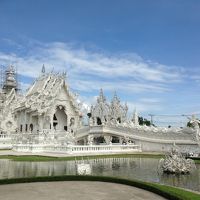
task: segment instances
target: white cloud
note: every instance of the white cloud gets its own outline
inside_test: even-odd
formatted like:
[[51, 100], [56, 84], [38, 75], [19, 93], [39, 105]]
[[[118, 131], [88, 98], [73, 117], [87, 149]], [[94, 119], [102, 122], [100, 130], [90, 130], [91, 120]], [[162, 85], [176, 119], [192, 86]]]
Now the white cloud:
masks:
[[161, 102], [161, 99], [155, 98], [143, 98], [139, 99], [139, 101], [145, 103], [156, 104]]
[[[68, 79], [71, 88], [81, 94], [79, 98], [83, 103], [84, 110], [87, 111], [92, 103], [93, 105], [101, 87], [105, 91], [114, 91], [123, 92], [129, 97], [127, 101], [130, 113], [136, 106], [139, 112], [163, 112], [163, 107], [162, 100], [155, 98], [148, 99], [144, 94], [149, 92], [154, 94], [170, 92], [174, 89], [173, 86], [184, 79], [184, 75], [179, 67], [172, 66], [168, 66], [155, 62], [145, 60], [138, 55], [133, 53], [113, 54], [106, 53], [98, 50], [93, 50], [82, 47], [77, 47], [77, 45], [54, 42], [56, 43], [44, 44], [36, 41], [29, 44], [27, 51], [23, 49], [27, 48], [10, 41], [7, 42], [11, 43], [16, 46], [17, 50], [19, 47], [24, 50], [22, 54], [14, 51], [9, 53], [0, 52], [0, 64], [7, 65], [12, 64], [16, 66], [19, 74], [25, 77], [31, 77], [35, 78], [39, 76], [43, 64], [45, 64], [47, 71], [67, 71]], [[136, 100], [136, 102], [131, 101], [131, 99], [135, 93], [142, 93], [143, 98]], [[28, 88], [29, 84], [27, 80], [23, 79], [21, 83], [22, 92]], [[127, 100], [125, 95], [123, 101]]]
[[135, 108], [141, 115], [141, 113], [145, 113], [149, 112], [150, 115], [153, 111], [153, 113], [160, 111], [164, 110], [163, 109], [163, 107], [162, 102], [157, 102], [156, 105], [153, 101], [153, 103], [149, 101], [148, 103], [140, 100], [136, 100], [135, 102], [129, 102], [128, 100], [127, 104], [130, 112], [134, 110]]
[[173, 83], [181, 80], [181, 74], [176, 69], [153, 62], [144, 60], [136, 54], [123, 54], [109, 55], [104, 53], [96, 52], [82, 48], [77, 48], [70, 44], [58, 43], [44, 44], [38, 43], [36, 47], [32, 46], [32, 48], [27, 51], [26, 55], [21, 56], [13, 53], [7, 54], [0, 51], [0, 62], [5, 65], [12, 64], [16, 65], [20, 74], [31, 77], [37, 77], [40, 73], [42, 64], [44, 63], [48, 71], [51, 71], [53, 67], [55, 71], [61, 71], [68, 70], [69, 79], [72, 84], [71, 87], [80, 91], [97, 91], [101, 86], [105, 90], [123, 90], [133, 92], [138, 92], [152, 90], [155, 92], [169, 91], [169, 82]]

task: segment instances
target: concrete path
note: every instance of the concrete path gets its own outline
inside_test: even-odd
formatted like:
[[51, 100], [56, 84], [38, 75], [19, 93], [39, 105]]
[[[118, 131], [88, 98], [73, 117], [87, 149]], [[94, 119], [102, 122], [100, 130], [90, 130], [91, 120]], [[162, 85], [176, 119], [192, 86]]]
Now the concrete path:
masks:
[[133, 187], [120, 184], [99, 182], [81, 181], [68, 181], [64, 182], [51, 182], [29, 183], [18, 184], [4, 185], [0, 185], [0, 199], [7, 200], [67, 200], [147, 200], [145, 199], [152, 200], [163, 200], [166, 199], [153, 193], [140, 189]]

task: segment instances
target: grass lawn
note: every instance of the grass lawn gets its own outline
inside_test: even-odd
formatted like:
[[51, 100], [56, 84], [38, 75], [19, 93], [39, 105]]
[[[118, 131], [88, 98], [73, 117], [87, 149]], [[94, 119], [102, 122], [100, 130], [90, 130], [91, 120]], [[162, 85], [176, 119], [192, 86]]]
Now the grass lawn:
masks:
[[42, 161], [60, 161], [77, 160], [88, 159], [105, 158], [128, 158], [132, 157], [141, 158], [161, 158], [165, 156], [161, 154], [157, 155], [149, 154], [112, 154], [110, 155], [95, 155], [83, 156], [79, 156], [61, 157], [56, 157], [32, 155], [22, 155], [18, 156], [14, 155], [2, 155], [1, 154], [0, 159], [10, 159], [14, 161], [37, 161], [35, 162]]
[[[20, 156], [12, 155], [0, 155], [0, 159], [10, 159], [14, 161], [27, 161], [36, 162], [55, 161], [60, 161], [77, 160], [87, 159], [106, 158], [128, 158], [132, 157], [139, 158], [164, 158], [164, 155], [162, 154], [152, 154], [139, 153], [135, 154], [119, 154], [101, 155], [96, 155], [80, 156], [76, 156], [60, 157], [48, 156], [30, 155], [18, 155]], [[192, 159], [194, 160], [196, 164], [200, 164], [200, 159]]]
[[[14, 161], [37, 161], [35, 162], [42, 161], [59, 161], [76, 160], [87, 159], [106, 158], [128, 158], [132, 157], [139, 158], [164, 158], [164, 155], [162, 154], [150, 154], [140, 153], [134, 154], [134, 153], [132, 154], [115, 154], [103, 155], [99, 155], [75, 156], [61, 157], [49, 156], [31, 155], [18, 155], [20, 156], [14, 155], [0, 155], [0, 159], [10, 159]], [[200, 164], [200, 160], [198, 159], [192, 159], [196, 162], [194, 163]]]

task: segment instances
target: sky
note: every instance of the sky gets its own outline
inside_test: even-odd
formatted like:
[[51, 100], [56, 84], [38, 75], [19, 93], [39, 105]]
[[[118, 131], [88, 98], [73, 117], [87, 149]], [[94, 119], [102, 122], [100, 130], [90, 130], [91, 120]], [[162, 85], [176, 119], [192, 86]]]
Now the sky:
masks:
[[130, 117], [135, 107], [140, 115], [149, 118], [149, 114], [154, 114], [155, 123], [165, 125], [181, 126], [186, 121], [186, 117], [182, 117], [183, 114], [200, 114], [200, 61], [199, 57], [200, 47], [200, 1], [194, 0], [111, 0], [21, 0], [15, 1], [9, 0], [0, 0], [0, 66], [14, 65], [17, 69], [18, 76], [22, 90], [25, 91], [34, 80], [40, 75], [43, 63], [48, 71], [67, 72], [67, 81], [71, 89], [77, 94], [85, 107], [94, 104], [101, 87], [109, 102], [116, 90], [122, 102], [128, 104]]

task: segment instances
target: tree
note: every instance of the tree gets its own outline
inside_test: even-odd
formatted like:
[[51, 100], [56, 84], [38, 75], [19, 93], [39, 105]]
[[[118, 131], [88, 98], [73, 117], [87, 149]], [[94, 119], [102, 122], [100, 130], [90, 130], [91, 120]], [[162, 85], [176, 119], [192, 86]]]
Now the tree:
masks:
[[141, 125], [152, 126], [150, 125], [155, 126], [154, 124], [151, 124], [151, 122], [145, 118], [141, 117], [138, 117], [139, 125]]
[[[188, 127], [192, 128], [193, 126], [191, 122], [190, 121], [187, 123], [187, 127]], [[200, 124], [199, 122], [199, 126], [200, 128]]]
[[90, 119], [91, 116], [91, 113], [87, 113], [87, 115]]

